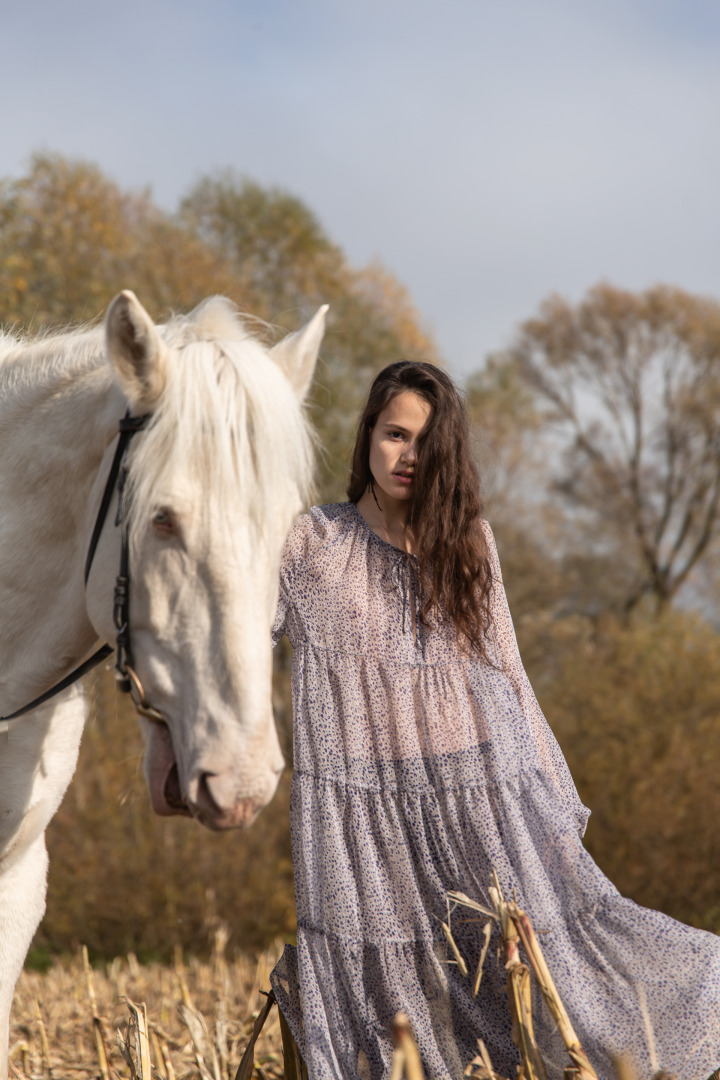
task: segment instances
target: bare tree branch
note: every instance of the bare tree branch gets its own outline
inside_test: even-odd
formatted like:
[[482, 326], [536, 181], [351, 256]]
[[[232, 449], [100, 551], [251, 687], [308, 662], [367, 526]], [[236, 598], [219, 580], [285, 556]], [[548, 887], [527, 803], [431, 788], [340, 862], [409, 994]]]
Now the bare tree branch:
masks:
[[[637, 579], [627, 592], [626, 606], [631, 607], [649, 593], [662, 604], [672, 598], [707, 549], [717, 529], [720, 478], [720, 304], [663, 286], [636, 295], [604, 285], [594, 288], [575, 308], [555, 296], [543, 305], [538, 316], [524, 324], [506, 359], [521, 371], [539, 401], [549, 406], [547, 421], [561, 434], [562, 464], [553, 467], [552, 487], [598, 526], [612, 517], [613, 528], [636, 558]], [[587, 542], [603, 545], [598, 531]]]

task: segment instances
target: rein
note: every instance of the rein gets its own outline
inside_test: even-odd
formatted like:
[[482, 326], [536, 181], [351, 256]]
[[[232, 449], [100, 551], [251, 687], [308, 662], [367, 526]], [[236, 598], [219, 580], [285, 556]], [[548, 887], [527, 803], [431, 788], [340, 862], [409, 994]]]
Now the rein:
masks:
[[[129, 409], [118, 425], [119, 433], [118, 441], [94, 526], [85, 563], [84, 584], [87, 585], [95, 554], [115, 489], [119, 492], [115, 525], [121, 528], [121, 549], [120, 568], [115, 584], [113, 603], [113, 620], [116, 630], [116, 679], [120, 690], [130, 694], [136, 710], [139, 714], [155, 722], [164, 722], [164, 717], [148, 703], [140, 680], [135, 671], [129, 624], [130, 567], [129, 562], [128, 521], [123, 498], [127, 472], [126, 458], [132, 436], [147, 426], [151, 414], [131, 416]], [[2, 723], [15, 719], [31, 711], [74, 683], [114, 651], [112, 645], [106, 644], [51, 688], [25, 706], [6, 716], [0, 717]]]

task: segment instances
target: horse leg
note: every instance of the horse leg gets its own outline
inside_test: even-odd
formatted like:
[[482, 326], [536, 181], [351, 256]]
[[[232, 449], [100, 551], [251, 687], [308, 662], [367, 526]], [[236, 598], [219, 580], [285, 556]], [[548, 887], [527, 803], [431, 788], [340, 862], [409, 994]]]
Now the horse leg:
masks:
[[46, 879], [48, 863], [44, 833], [24, 849], [10, 870], [0, 876], [0, 1007], [0, 1019], [2, 1023], [0, 1034], [0, 1077], [4, 1078], [7, 1074], [7, 1057], [9, 1038], [9, 1022], [14, 986], [21, 972], [27, 951], [45, 908]]
[[7, 740], [0, 747], [0, 1080], [5, 1080], [8, 1066], [9, 1018], [14, 989], [35, 931], [44, 913], [48, 859], [45, 844], [45, 830], [61, 801], [75, 769], [85, 714], [84, 700], [79, 690], [72, 688], [58, 701], [14, 722], [6, 736], [0, 733], [0, 740]]

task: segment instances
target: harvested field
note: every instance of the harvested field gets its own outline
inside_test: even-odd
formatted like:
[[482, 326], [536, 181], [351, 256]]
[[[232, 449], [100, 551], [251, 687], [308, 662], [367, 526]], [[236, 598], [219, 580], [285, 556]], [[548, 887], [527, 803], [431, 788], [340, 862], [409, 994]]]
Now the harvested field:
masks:
[[[68, 963], [54, 965], [47, 973], [23, 972], [16, 989], [10, 1035], [10, 1071], [15, 1080], [80, 1080], [83, 1076], [114, 1080], [234, 1080], [260, 1013], [253, 1069], [250, 1051], [242, 1069], [243, 1079], [276, 1080], [306, 1080], [307, 1072], [285, 1024], [289, 1066], [285, 1072], [280, 1014], [267, 1000], [270, 973], [283, 949], [281, 940], [254, 960], [244, 957], [226, 960], [227, 931], [222, 926], [216, 931], [213, 958], [208, 962], [193, 959], [186, 963], [178, 949], [173, 967], [155, 963], [141, 966], [133, 954], [92, 970], [85, 949]], [[578, 1080], [597, 1080], [597, 1075], [579, 1042], [554, 983], [530, 919], [514, 900], [505, 900], [496, 875], [489, 889], [492, 907], [486, 908], [461, 893], [447, 894], [454, 907], [469, 908], [488, 921], [484, 947], [474, 974], [468, 967], [455, 942], [449, 921], [442, 926], [455, 961], [464, 975], [473, 980], [476, 994], [488, 949], [490, 920], [499, 922], [505, 953], [509, 1010], [522, 1062], [519, 1074], [527, 1080], [540, 1080], [548, 1074], [534, 1035], [530, 983], [533, 977], [564, 1041], [569, 1061], [564, 1074]], [[391, 1080], [424, 1080], [420, 1059], [407, 1016], [398, 1012], [394, 1027], [395, 1048]], [[478, 1039], [478, 1056], [466, 1067], [465, 1076], [479, 1080], [503, 1080], [495, 1071], [482, 1039]], [[640, 1080], [629, 1060], [619, 1056], [615, 1061], [617, 1080]], [[674, 1080], [668, 1073], [659, 1069], [652, 1080]], [[719, 1069], [708, 1080], [720, 1080]]]
[[[262, 953], [257, 960], [242, 958], [225, 960], [223, 934], [219, 933], [211, 962], [185, 961], [178, 954], [174, 968], [158, 964], [140, 965], [132, 954], [91, 971], [82, 954], [65, 963], [59, 963], [43, 974], [25, 971], [17, 986], [11, 1023], [11, 1076], [64, 1080], [81, 1080], [85, 1076], [115, 1080], [119, 1077], [140, 1080], [133, 1072], [138, 1057], [128, 1001], [146, 1007], [149, 1050], [155, 1074], [163, 1080], [232, 1080], [252, 1031], [253, 1022], [265, 1001], [261, 991], [269, 989], [269, 974], [282, 949], [282, 943]], [[256, 1077], [278, 1080], [283, 1076], [282, 1044], [277, 1009], [273, 1009], [255, 1047]], [[125, 1059], [119, 1042], [130, 1042], [132, 1065]]]

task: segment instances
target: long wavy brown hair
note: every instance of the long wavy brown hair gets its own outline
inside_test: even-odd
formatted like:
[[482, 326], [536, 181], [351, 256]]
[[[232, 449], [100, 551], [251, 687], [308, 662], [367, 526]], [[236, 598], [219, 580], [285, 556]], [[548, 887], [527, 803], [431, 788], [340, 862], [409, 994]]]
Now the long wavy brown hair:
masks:
[[463, 401], [451, 378], [442, 370], [428, 363], [401, 361], [386, 367], [374, 380], [358, 428], [347, 495], [356, 504], [373, 482], [369, 463], [371, 436], [379, 416], [397, 394], [407, 390], [419, 394], [433, 409], [418, 448], [413, 491], [407, 522], [412, 531], [421, 589], [420, 618], [425, 626], [434, 626], [439, 618], [450, 618], [456, 627], [459, 642], [486, 658], [486, 640], [491, 621], [490, 610], [491, 571], [485, 538], [481, 526], [482, 506], [479, 475], [471, 454], [467, 418]]

